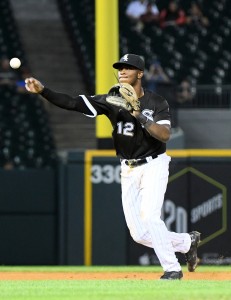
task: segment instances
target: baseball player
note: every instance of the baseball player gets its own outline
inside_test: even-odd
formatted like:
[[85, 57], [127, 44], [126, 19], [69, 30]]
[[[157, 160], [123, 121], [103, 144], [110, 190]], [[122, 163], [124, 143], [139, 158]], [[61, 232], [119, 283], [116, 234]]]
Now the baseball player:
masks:
[[168, 102], [159, 95], [144, 89], [141, 82], [145, 67], [144, 61], [140, 56], [133, 54], [126, 54], [117, 62], [112, 65], [117, 70], [119, 83], [112, 87], [107, 94], [90, 96], [82, 95], [75, 97], [53, 91], [34, 78], [29, 78], [25, 80], [27, 90], [32, 93], [38, 93], [50, 102], [61, 108], [79, 112], [89, 117], [105, 114], [111, 122], [113, 129], [112, 135], [117, 155], [121, 163], [122, 204], [126, 222], [132, 237], [137, 243], [153, 248], [164, 271], [160, 279], [171, 280], [180, 280], [183, 276], [181, 268], [174, 252], [180, 252], [185, 254], [189, 272], [193, 272], [198, 265], [197, 249], [200, 239], [200, 233], [196, 231], [189, 233], [177, 233], [168, 231], [165, 224], [161, 218], [161, 210], [168, 181], [170, 157], [166, 153], [166, 143], [169, 139], [171, 123]]

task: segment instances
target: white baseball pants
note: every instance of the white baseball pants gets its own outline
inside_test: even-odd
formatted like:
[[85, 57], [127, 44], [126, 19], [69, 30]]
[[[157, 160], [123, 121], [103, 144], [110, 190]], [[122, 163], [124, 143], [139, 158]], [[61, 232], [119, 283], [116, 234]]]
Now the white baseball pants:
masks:
[[168, 231], [165, 224], [161, 218], [161, 211], [168, 181], [169, 171], [169, 163], [171, 159], [166, 153], [160, 155], [155, 159], [143, 165], [137, 167], [131, 168], [122, 161], [121, 166], [122, 205], [127, 225], [130, 231], [131, 236], [136, 242], [144, 245], [153, 248], [157, 256], [164, 271], [180, 271], [181, 267], [174, 252], [187, 253], [191, 244], [191, 240], [188, 233], [177, 233]]

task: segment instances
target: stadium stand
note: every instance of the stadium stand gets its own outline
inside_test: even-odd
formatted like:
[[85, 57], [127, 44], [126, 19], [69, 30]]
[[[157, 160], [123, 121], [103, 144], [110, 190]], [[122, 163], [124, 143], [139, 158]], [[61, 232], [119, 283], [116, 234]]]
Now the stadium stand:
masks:
[[[201, 1], [202, 9], [209, 8], [205, 10], [210, 24], [208, 28], [197, 26], [183, 26], [166, 28], [162, 29], [157, 26], [149, 26], [142, 33], [134, 31], [129, 25], [129, 21], [124, 14], [126, 8], [127, 2], [120, 1], [120, 29], [122, 42], [121, 45], [121, 53], [137, 51], [144, 54], [149, 65], [155, 56], [161, 61], [167, 73], [174, 81], [179, 82], [186, 76], [190, 78], [195, 84], [230, 84], [231, 80], [231, 76], [228, 70], [231, 61], [230, 58], [231, 53], [230, 50], [231, 42], [230, 38], [231, 22], [229, 18], [231, 7], [230, 2], [225, 0], [221, 1], [214, 0], [212, 1]], [[181, 5], [187, 13], [190, 1], [180, 1]], [[156, 1], [160, 10], [167, 5], [167, 1]], [[129, 46], [123, 48], [124, 43]]]
[[11, 162], [14, 168], [24, 169], [25, 168], [33, 168], [50, 167], [55, 166], [56, 158], [56, 152], [52, 134], [49, 125], [48, 117], [45, 110], [41, 104], [41, 100], [37, 96], [26, 94], [16, 92], [12, 87], [5, 87], [0, 87], [0, 142], [0, 166], [3, 167], [7, 163]]
[[[17, 79], [13, 85], [4, 84], [0, 85], [0, 168], [14, 168], [18, 169], [33, 168], [46, 168], [55, 167], [57, 158], [55, 145], [52, 132], [50, 127], [49, 120], [47, 113], [43, 106], [42, 102], [37, 95], [33, 95], [25, 93], [18, 89], [23, 80], [23, 75], [20, 68], [17, 72], [18, 82]], [[0, 3], [0, 22], [1, 26], [0, 35], [0, 41], [1, 59], [6, 57], [10, 58], [15, 56], [20, 58], [24, 65], [26, 64], [25, 54], [22, 46], [10, 4], [9, 0], [2, 0]]]
[[[231, 12], [231, 3], [227, 0], [205, 0], [200, 2], [210, 22], [209, 28], [190, 28], [186, 26], [173, 29], [162, 29], [157, 26], [146, 27], [142, 32], [134, 31], [128, 19], [125, 15], [125, 9], [129, 1], [119, 0], [120, 32], [120, 55], [131, 52], [140, 54], [145, 56], [147, 66], [155, 59], [159, 60], [170, 78], [178, 84], [186, 77], [190, 79], [193, 84], [194, 94], [193, 102], [184, 106], [188, 108], [192, 107], [203, 108], [230, 108], [230, 91], [231, 75], [229, 71], [231, 60], [231, 41], [230, 37], [231, 23], [229, 16]], [[0, 97], [1, 101], [0, 112], [2, 117], [1, 124], [1, 165], [13, 158], [16, 167], [42, 167], [52, 165], [56, 157], [52, 131], [49, 125], [48, 115], [41, 101], [34, 100], [38, 109], [45, 117], [40, 119], [36, 114], [34, 119], [38, 118], [38, 122], [32, 121], [31, 117], [32, 101], [33, 96], [24, 94], [19, 95], [12, 90], [5, 90], [1, 89]], [[95, 89], [95, 55], [94, 51], [95, 31], [94, 3], [89, 0], [76, 1], [72, 0], [57, 0], [58, 5], [71, 41], [84, 78], [86, 79], [86, 90], [93, 95]], [[17, 56], [26, 64], [26, 59], [11, 9], [9, 0], [1, 0], [0, 5], [0, 44], [1, 56]], [[4, 117], [8, 108], [21, 116], [18, 125], [10, 124], [10, 120]], [[157, 4], [160, 10], [166, 6], [168, 1], [157, 0]], [[190, 5], [190, 0], [180, 1], [186, 12]], [[25, 112], [20, 111], [12, 105], [17, 102], [24, 107]], [[14, 123], [15, 115], [9, 114]], [[28, 131], [25, 129], [29, 123]], [[30, 105], [30, 109], [26, 106]]]
[[83, 75], [85, 79], [86, 88], [90, 94], [94, 94], [95, 90], [95, 55], [94, 51], [95, 47], [94, 22], [94, 6], [91, 1], [86, 0], [82, 1], [62, 0], [57, 0], [59, 7], [65, 26], [70, 38], [78, 61]]
[[[160, 60], [164, 69], [173, 82], [178, 84], [187, 77], [197, 91], [193, 105], [200, 106], [200, 102], [197, 98], [200, 94], [200, 85], [210, 85], [209, 93], [215, 93], [212, 102], [207, 101], [203, 101], [202, 106], [223, 107], [227, 107], [227, 102], [226, 91], [222, 87], [231, 83], [231, 74], [229, 70], [231, 62], [231, 40], [230, 36], [231, 28], [231, 21], [229, 17], [231, 10], [231, 3], [227, 0], [204, 0], [199, 2], [209, 21], [209, 27], [183, 25], [178, 27], [162, 28], [154, 25], [145, 27], [143, 31], [137, 32], [133, 27], [125, 13], [129, 1], [119, 0], [120, 40], [120, 54], [131, 53], [137, 53], [143, 55], [146, 59], [146, 64], [149, 65], [156, 59]], [[73, 0], [58, 0], [59, 6], [75, 49], [76, 55], [80, 57], [83, 72], [88, 75], [85, 77], [90, 79], [88, 83], [89, 90], [94, 91], [94, 34], [94, 6], [90, 0], [75, 1]], [[180, 1], [181, 6], [187, 13], [189, 9], [191, 0]], [[156, 0], [157, 5], [160, 10], [167, 6], [168, 1]], [[206, 91], [203, 86], [202, 91], [203, 97]], [[219, 99], [223, 97], [224, 92], [224, 103]]]
[[15, 57], [20, 57], [20, 60], [25, 64], [26, 62], [21, 43], [18, 33], [13, 14], [11, 9], [10, 2], [7, 0], [1, 0], [0, 3], [0, 49], [1, 57], [5, 56], [12, 57], [17, 56]]

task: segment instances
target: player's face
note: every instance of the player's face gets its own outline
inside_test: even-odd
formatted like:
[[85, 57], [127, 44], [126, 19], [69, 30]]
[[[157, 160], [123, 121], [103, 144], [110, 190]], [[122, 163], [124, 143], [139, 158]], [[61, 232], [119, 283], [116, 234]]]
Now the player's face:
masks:
[[118, 70], [119, 82], [122, 83], [128, 83], [134, 86], [138, 79], [142, 77], [141, 74], [142, 72], [139, 70], [131, 66], [126, 65], [122, 65]]

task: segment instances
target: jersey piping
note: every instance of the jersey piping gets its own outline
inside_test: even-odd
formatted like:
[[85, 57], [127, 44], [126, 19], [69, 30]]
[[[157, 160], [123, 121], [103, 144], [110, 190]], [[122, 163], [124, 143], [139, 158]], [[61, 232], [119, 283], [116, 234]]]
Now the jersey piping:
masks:
[[85, 95], [79, 95], [83, 100], [88, 108], [92, 113], [92, 115], [87, 114], [83, 113], [85, 115], [88, 117], [93, 118], [97, 116], [97, 112], [90, 102], [89, 101]]

